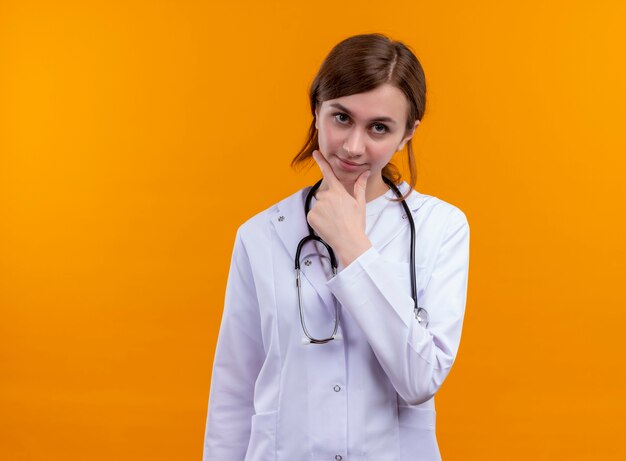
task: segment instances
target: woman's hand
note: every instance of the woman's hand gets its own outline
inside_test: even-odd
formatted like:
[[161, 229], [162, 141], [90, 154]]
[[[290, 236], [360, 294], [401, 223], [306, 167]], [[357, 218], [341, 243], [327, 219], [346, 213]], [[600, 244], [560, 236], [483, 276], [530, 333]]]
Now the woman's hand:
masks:
[[313, 156], [323, 175], [323, 183], [316, 193], [316, 203], [307, 216], [307, 221], [319, 236], [332, 247], [343, 267], [347, 266], [372, 246], [365, 232], [366, 187], [369, 174], [369, 170], [362, 173], [354, 183], [354, 192], [353, 196], [348, 193], [343, 185], [335, 175], [330, 165], [318, 151], [314, 151]]

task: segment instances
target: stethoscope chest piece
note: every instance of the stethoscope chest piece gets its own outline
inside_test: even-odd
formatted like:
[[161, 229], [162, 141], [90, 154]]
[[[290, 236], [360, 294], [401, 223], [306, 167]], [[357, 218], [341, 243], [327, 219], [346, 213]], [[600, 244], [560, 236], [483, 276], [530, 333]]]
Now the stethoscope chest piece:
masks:
[[415, 310], [415, 312], [416, 318], [418, 322], [419, 323], [424, 327], [426, 328], [428, 326], [429, 322], [429, 315], [427, 310], [423, 308], [419, 307]]

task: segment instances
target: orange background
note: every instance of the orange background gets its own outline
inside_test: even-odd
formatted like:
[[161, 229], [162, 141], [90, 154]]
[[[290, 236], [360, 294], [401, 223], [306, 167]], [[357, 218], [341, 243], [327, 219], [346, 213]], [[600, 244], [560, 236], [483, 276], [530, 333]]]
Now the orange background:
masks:
[[438, 434], [444, 460], [625, 460], [626, 375], [624, 339], [626, 322], [624, 189], [626, 141], [625, 3], [619, 0], [591, 2], [530, 0], [523, 2], [318, 1], [304, 5], [289, 0], [209, 2], [175, 1], [0, 1], [0, 460], [200, 460], [212, 361], [235, 230], [246, 219], [317, 178], [316, 170], [298, 175], [288, 167], [310, 124], [306, 90], [324, 56], [337, 41], [357, 33], [379, 31], [410, 44], [426, 69], [429, 96], [426, 116], [416, 133], [420, 191], [448, 200], [466, 212], [472, 229], [469, 296], [464, 333], [456, 366], [438, 396]]

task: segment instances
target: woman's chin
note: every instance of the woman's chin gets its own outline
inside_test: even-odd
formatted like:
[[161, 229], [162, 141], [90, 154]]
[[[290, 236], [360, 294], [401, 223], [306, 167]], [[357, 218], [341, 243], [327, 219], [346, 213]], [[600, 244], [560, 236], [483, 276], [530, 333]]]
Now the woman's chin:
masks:
[[341, 175], [336, 175], [337, 179], [350, 191], [352, 190], [355, 183], [359, 176], [358, 174], [339, 174]]
[[340, 181], [351, 181], [353, 182], [363, 173], [364, 169], [359, 168], [355, 168], [345, 169], [338, 166], [332, 165], [332, 168], [335, 175]]

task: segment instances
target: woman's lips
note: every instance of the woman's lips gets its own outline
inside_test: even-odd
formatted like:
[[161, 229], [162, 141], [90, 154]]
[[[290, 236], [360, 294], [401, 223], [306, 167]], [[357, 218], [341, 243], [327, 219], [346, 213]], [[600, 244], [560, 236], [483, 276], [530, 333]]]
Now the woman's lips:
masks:
[[359, 164], [345, 160], [339, 157], [337, 157], [340, 168], [346, 171], [351, 172], [358, 171], [363, 165], [364, 164]]

